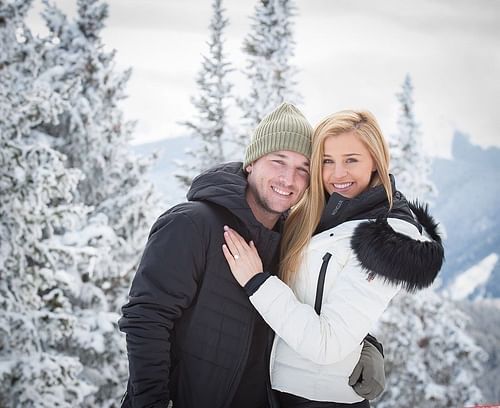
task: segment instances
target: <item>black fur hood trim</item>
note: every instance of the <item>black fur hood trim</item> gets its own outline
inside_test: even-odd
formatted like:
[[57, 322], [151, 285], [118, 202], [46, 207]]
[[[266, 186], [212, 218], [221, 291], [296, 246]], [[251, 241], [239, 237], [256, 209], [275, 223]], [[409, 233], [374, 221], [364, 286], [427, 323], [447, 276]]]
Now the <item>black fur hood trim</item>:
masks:
[[427, 205], [422, 205], [417, 202], [409, 205], [417, 220], [431, 239], [430, 241], [417, 241], [408, 236], [393, 230], [385, 217], [363, 222], [356, 227], [351, 241], [351, 245], [362, 267], [371, 275], [383, 276], [385, 280], [396, 285], [401, 285], [405, 290], [412, 292], [430, 286], [435, 279], [444, 261], [444, 250], [441, 238], [437, 230], [437, 223], [428, 212]]

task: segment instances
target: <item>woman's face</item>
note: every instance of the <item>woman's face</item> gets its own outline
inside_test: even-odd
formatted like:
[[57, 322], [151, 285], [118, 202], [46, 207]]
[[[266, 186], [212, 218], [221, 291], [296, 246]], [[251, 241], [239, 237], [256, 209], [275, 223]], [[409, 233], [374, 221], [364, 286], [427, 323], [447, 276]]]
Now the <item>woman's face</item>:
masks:
[[324, 144], [323, 169], [323, 185], [325, 189], [330, 195], [334, 192], [338, 193], [345, 197], [350, 198], [355, 197], [367, 189], [370, 183], [373, 171], [375, 170], [375, 163], [367, 148], [354, 131], [326, 138]]

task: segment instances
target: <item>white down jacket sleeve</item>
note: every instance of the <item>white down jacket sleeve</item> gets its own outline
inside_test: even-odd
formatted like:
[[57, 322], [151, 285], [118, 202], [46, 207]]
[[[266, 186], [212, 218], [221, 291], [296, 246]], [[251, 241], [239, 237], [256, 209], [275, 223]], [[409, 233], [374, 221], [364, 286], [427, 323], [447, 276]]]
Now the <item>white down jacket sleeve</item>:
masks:
[[[325, 285], [321, 313], [317, 315], [313, 306], [299, 301], [292, 290], [276, 276], [269, 277], [249, 299], [271, 328], [297, 353], [317, 364], [331, 364], [344, 359], [349, 354], [360, 344], [373, 325], [380, 317], [392, 298], [398, 293], [399, 287], [387, 281], [382, 277], [369, 275], [367, 271], [362, 269], [352, 250], [344, 265], [338, 265], [339, 271], [328, 270], [327, 274], [336, 273], [335, 279]], [[316, 282], [310, 282], [307, 287], [316, 289]], [[317, 275], [313, 277], [300, 277], [304, 279], [317, 279]], [[413, 231], [411, 235], [415, 235], [416, 229], [412, 226]], [[335, 257], [335, 249], [332, 256]]]

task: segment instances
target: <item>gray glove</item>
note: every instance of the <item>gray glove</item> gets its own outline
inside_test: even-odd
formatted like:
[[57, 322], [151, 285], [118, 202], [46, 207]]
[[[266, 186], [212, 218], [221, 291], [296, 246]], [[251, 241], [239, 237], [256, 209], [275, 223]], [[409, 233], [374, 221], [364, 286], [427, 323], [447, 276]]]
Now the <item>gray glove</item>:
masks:
[[349, 385], [353, 387], [354, 391], [363, 398], [370, 400], [374, 399], [382, 393], [385, 387], [385, 383], [384, 360], [382, 355], [376, 347], [368, 341], [364, 340], [360, 358], [351, 375], [349, 378]]

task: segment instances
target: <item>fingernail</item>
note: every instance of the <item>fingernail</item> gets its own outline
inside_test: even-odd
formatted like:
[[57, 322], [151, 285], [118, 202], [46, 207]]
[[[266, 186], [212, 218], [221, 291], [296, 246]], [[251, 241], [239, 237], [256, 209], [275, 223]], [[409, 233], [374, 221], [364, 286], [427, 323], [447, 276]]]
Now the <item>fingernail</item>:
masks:
[[229, 230], [229, 227], [226, 225], [224, 225], [224, 230], [227, 231]]

